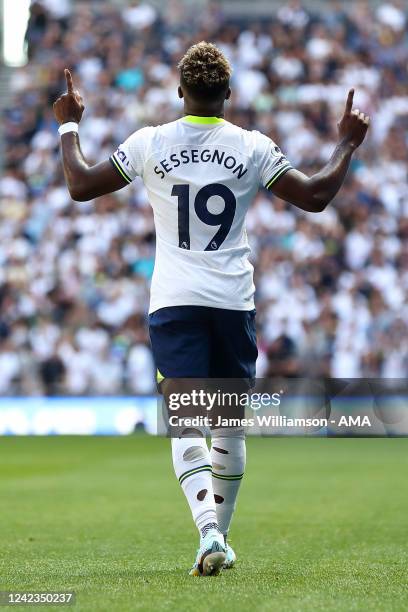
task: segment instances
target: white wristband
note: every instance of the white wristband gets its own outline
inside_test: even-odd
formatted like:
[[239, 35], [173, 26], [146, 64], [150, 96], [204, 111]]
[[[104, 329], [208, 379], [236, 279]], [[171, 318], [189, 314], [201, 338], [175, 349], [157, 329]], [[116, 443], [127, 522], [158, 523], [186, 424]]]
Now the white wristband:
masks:
[[69, 132], [77, 132], [78, 134], [78, 123], [72, 122], [68, 122], [59, 126], [58, 131], [60, 135], [61, 136]]

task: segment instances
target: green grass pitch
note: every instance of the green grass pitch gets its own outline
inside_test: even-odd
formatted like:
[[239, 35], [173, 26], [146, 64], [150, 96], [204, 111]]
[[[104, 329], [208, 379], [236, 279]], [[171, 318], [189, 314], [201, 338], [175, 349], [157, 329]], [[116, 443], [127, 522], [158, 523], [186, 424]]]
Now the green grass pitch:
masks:
[[236, 568], [215, 578], [193, 578], [186, 575], [195, 555], [197, 535], [185, 500], [172, 471], [168, 440], [140, 435], [126, 438], [4, 438], [0, 440], [0, 590], [76, 590], [78, 602], [72, 607], [40, 607], [45, 610], [59, 609], [89, 611], [178, 610], [200, 612], [206, 610], [235, 611], [360, 611], [408, 610], [408, 528], [408, 439], [251, 439], [248, 443], [248, 466], [231, 535], [239, 559]]

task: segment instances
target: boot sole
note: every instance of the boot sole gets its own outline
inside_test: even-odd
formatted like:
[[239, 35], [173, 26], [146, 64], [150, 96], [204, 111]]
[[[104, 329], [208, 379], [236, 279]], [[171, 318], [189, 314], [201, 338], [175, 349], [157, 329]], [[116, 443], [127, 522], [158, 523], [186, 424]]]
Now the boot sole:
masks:
[[223, 552], [214, 552], [208, 554], [205, 558], [203, 562], [203, 569], [202, 576], [218, 576], [222, 569], [226, 559], [226, 554]]

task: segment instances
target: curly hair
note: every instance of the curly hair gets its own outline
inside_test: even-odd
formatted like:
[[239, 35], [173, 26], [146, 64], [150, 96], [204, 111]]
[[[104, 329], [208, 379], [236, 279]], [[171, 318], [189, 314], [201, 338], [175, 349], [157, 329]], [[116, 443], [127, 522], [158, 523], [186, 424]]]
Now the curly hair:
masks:
[[180, 72], [180, 83], [195, 97], [203, 97], [207, 99], [217, 99], [224, 95], [229, 86], [229, 80], [232, 73], [232, 69], [230, 63], [224, 55], [214, 44], [202, 41], [189, 48], [181, 60], [178, 65]]

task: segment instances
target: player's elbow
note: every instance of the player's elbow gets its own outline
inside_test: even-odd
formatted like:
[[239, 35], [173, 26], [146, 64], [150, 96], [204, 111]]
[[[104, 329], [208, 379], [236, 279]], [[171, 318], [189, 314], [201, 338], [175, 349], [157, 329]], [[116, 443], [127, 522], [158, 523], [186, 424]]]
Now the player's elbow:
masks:
[[332, 190], [328, 189], [326, 185], [322, 185], [320, 180], [317, 182], [316, 177], [312, 177], [308, 180], [305, 192], [305, 199], [308, 203], [308, 211], [315, 213], [319, 213], [323, 212], [330, 203], [333, 197], [333, 193]]
[[76, 202], [86, 202], [91, 200], [92, 199], [90, 196], [82, 194], [74, 194], [76, 195], [71, 195], [72, 200], [73, 200]]
[[331, 201], [332, 198], [326, 194], [322, 193], [320, 194], [314, 194], [309, 200], [309, 206], [308, 211], [315, 213], [320, 213], [324, 211]]
[[312, 178], [310, 179], [304, 189], [300, 190], [296, 195], [296, 200], [295, 204], [302, 209], [308, 212], [315, 213], [320, 213], [324, 211], [331, 201], [332, 195], [323, 190], [318, 190], [313, 184]]
[[320, 213], [324, 211], [329, 204], [329, 200], [319, 200], [311, 198], [310, 199], [306, 199], [301, 202], [295, 203], [297, 206], [307, 212], [314, 213]]
[[313, 203], [313, 208], [311, 212], [319, 213], [324, 211], [330, 202], [330, 200], [328, 199], [319, 199]]
[[73, 200], [77, 202], [85, 202], [90, 200], [93, 199], [91, 194], [88, 189], [80, 185], [75, 185], [77, 186], [70, 186], [68, 187], [70, 195], [72, 199]]

